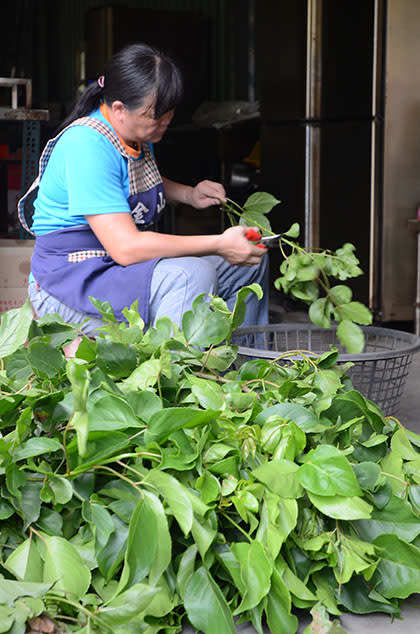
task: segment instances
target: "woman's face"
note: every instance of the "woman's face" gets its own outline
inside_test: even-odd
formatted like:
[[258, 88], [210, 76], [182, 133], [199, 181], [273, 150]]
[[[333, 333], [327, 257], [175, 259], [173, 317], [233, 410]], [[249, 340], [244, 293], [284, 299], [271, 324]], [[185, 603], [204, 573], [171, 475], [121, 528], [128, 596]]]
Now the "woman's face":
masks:
[[[123, 107], [118, 109], [118, 132], [126, 143], [139, 142], [147, 142], [156, 143], [161, 140], [169, 125], [174, 115], [174, 110], [171, 110], [156, 119], [154, 117], [154, 101], [151, 99], [146, 101], [144, 105], [134, 110], [130, 110], [121, 104]], [[122, 102], [114, 102], [112, 109], [114, 110], [114, 105]]]

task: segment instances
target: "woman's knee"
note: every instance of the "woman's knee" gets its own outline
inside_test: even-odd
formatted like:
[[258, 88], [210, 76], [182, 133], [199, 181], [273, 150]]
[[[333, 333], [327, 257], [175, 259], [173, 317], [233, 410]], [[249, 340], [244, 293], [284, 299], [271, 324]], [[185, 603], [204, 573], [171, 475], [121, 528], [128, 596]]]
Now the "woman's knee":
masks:
[[209, 293], [213, 294], [217, 293], [218, 283], [218, 278], [217, 271], [211, 263], [199, 257], [185, 257], [162, 261], [163, 266], [160, 275], [163, 275], [168, 290], [177, 289], [185, 289], [188, 293], [192, 292], [198, 295], [202, 293]]

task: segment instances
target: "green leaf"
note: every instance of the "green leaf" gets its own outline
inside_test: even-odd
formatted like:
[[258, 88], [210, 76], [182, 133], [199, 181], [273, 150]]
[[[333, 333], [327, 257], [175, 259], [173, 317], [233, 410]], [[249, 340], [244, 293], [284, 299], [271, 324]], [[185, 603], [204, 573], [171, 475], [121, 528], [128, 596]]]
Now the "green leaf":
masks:
[[350, 302], [352, 297], [352, 291], [349, 286], [343, 285], [336, 285], [329, 289], [328, 293], [333, 302], [339, 305], [346, 304]]
[[46, 454], [60, 450], [63, 448], [57, 439], [45, 437], [32, 437], [17, 447], [13, 453], [13, 458], [14, 462], [41, 455]]
[[70, 464], [74, 475], [82, 473], [86, 471], [92, 466], [102, 462], [126, 448], [130, 443], [128, 437], [121, 432], [92, 432], [89, 434], [86, 454], [83, 455], [83, 460], [80, 460], [80, 456], [77, 450], [77, 444], [74, 440], [68, 445], [67, 450]]
[[[296, 275], [296, 279], [302, 282], [309, 282], [316, 279], [319, 275], [319, 268], [315, 265], [309, 265], [301, 267], [297, 270]], [[328, 300], [326, 300], [326, 306], [330, 305], [329, 304]], [[317, 298], [316, 302], [320, 301]]]
[[104, 339], [98, 338], [97, 343], [97, 364], [105, 373], [117, 379], [125, 378], [130, 375], [136, 367], [137, 363], [137, 357], [135, 349], [128, 345]]
[[309, 498], [313, 505], [325, 515], [335, 519], [350, 520], [354, 520], [367, 519], [371, 517], [372, 510], [372, 506], [370, 505], [361, 498], [356, 496], [352, 497], [348, 497], [337, 495], [330, 496], [318, 495], [308, 492]]
[[193, 519], [193, 510], [191, 501], [184, 487], [177, 479], [165, 472], [157, 469], [148, 472], [144, 479], [145, 483], [151, 484], [160, 494], [169, 506], [173, 514], [182, 530], [185, 536], [189, 533], [192, 527]]
[[47, 502], [51, 502], [54, 504], [65, 504], [70, 501], [73, 495], [73, 489], [70, 482], [65, 478], [51, 474], [47, 476], [41, 494], [42, 501]]
[[200, 492], [201, 498], [206, 505], [216, 500], [221, 494], [221, 488], [218, 479], [207, 470], [203, 470], [201, 477], [197, 478], [196, 485], [197, 490]]
[[235, 629], [233, 619], [229, 607], [223, 594], [211, 575], [206, 569], [202, 566], [192, 575], [188, 583], [185, 593], [184, 603], [188, 618], [191, 624], [198, 630], [206, 634], [235, 634]]
[[358, 323], [358, 324], [369, 325], [372, 323], [372, 314], [366, 306], [359, 302], [353, 301], [340, 305], [339, 308], [340, 318]]
[[125, 591], [120, 594], [114, 599], [108, 603], [97, 612], [98, 615], [104, 623], [110, 626], [123, 624], [132, 622], [136, 616], [146, 610], [154, 598], [159, 592], [159, 588], [149, 586], [142, 583], [137, 583]]
[[158, 381], [162, 370], [162, 363], [160, 359], [150, 359], [142, 363], [137, 367], [134, 370], [123, 382], [128, 389], [137, 390], [144, 390], [155, 385]]
[[325, 496], [358, 496], [362, 493], [356, 477], [348, 460], [338, 449], [330, 445], [322, 445], [306, 454], [304, 463], [299, 469], [297, 473], [297, 480], [306, 490], [318, 495]]
[[272, 234], [270, 221], [265, 217], [265, 215], [256, 211], [250, 210], [243, 213], [239, 220], [239, 224], [242, 226], [254, 227], [255, 226], [264, 234]]
[[232, 318], [231, 330], [233, 331], [240, 326], [243, 322], [245, 318], [246, 310], [247, 307], [245, 299], [252, 293], [255, 294], [258, 300], [262, 300], [263, 292], [261, 286], [255, 283], [248, 286], [242, 288], [237, 292], [235, 304], [233, 309]]
[[123, 429], [144, 427], [144, 425], [135, 415], [130, 405], [121, 397], [111, 394], [106, 394], [95, 402], [92, 406], [88, 408], [89, 432], [96, 431], [108, 431], [123, 430]]
[[340, 341], [350, 354], [358, 354], [362, 352], [364, 347], [364, 337], [363, 332], [359, 326], [346, 319], [339, 323], [337, 330], [337, 335]]
[[27, 437], [30, 433], [30, 426], [32, 421], [33, 415], [32, 408], [28, 407], [23, 410], [18, 419], [16, 425], [16, 432], [19, 443], [22, 443]]
[[27, 300], [22, 307], [5, 312], [1, 315], [0, 332], [0, 358], [7, 357], [24, 345], [28, 337], [29, 330], [33, 319], [33, 312], [29, 300]]
[[380, 467], [376, 463], [370, 462], [361, 462], [358, 464], [353, 464], [352, 467], [354, 471], [360, 486], [363, 490], [372, 491], [374, 490], [380, 476]]
[[346, 583], [350, 580], [354, 573], [363, 573], [366, 579], [370, 577], [375, 568], [377, 561], [375, 554], [375, 549], [372, 545], [357, 539], [348, 537], [343, 534], [339, 542], [336, 546], [338, 558], [338, 566], [334, 568], [334, 574], [340, 585]]
[[338, 601], [348, 610], [353, 613], [360, 614], [366, 614], [376, 612], [384, 612], [393, 615], [399, 615], [399, 607], [387, 601], [377, 593], [377, 598], [370, 596], [374, 594], [371, 590], [370, 586], [361, 575], [354, 575], [350, 581], [340, 587], [340, 591], [336, 592]]
[[191, 391], [196, 398], [200, 406], [204, 409], [209, 409], [218, 410], [223, 402], [225, 396], [220, 386], [214, 381], [200, 378], [193, 375], [188, 375], [188, 380], [191, 385]]
[[229, 368], [233, 363], [237, 357], [237, 353], [236, 346], [234, 349], [230, 346], [218, 346], [220, 347], [215, 347], [206, 355], [206, 359], [205, 364], [207, 368], [223, 372]]
[[91, 576], [89, 570], [82, 560], [79, 554], [72, 544], [62, 537], [43, 535], [42, 545], [44, 546], [42, 554], [44, 561], [43, 581], [49, 583], [53, 583], [55, 590], [61, 590], [70, 594], [79, 599], [85, 594], [90, 584]]
[[120, 565], [124, 560], [127, 548], [128, 526], [113, 514], [112, 519], [114, 526], [114, 530], [110, 535], [105, 545], [97, 554], [98, 566], [100, 571], [107, 581], [111, 579]]
[[420, 512], [420, 486], [418, 485], [411, 485], [408, 490], [408, 496], [411, 503], [414, 508], [417, 512]]
[[420, 518], [413, 513], [410, 503], [394, 495], [392, 495], [389, 501], [383, 509], [374, 508], [369, 520], [362, 519], [355, 522], [355, 526], [361, 538], [366, 541], [371, 542], [381, 535], [388, 534], [394, 534], [401, 539], [410, 542], [416, 538], [420, 533]]
[[45, 595], [51, 587], [51, 583], [24, 582], [4, 579], [0, 579], [0, 604], [5, 604], [11, 606], [18, 597], [41, 597]]
[[41, 482], [34, 482], [28, 481], [21, 490], [22, 496], [20, 507], [24, 521], [24, 530], [26, 530], [30, 524], [34, 522], [39, 518], [41, 506], [40, 492], [42, 488]]
[[163, 505], [157, 497], [153, 494], [145, 491], [143, 494], [153, 511], [156, 523], [156, 527], [155, 540], [157, 544], [157, 549], [155, 558], [149, 573], [149, 584], [154, 585], [158, 583], [162, 576], [168, 568], [171, 562], [172, 554], [172, 542], [167, 519]]
[[155, 514], [155, 510], [147, 497], [139, 502], [130, 521], [128, 539], [124, 560], [124, 567], [121, 578], [121, 584], [123, 588], [129, 587], [144, 580], [149, 573], [155, 561], [158, 548], [156, 537], [158, 529], [158, 520]]
[[165, 441], [172, 433], [180, 429], [185, 429], [192, 428], [204, 425], [216, 418], [218, 413], [212, 410], [201, 410], [185, 407], [171, 407], [155, 412], [152, 416], [149, 422], [147, 438], [156, 442], [161, 443]]
[[247, 212], [256, 212], [262, 214], [266, 214], [270, 212], [272, 208], [281, 202], [271, 194], [264, 192], [256, 192], [249, 196], [245, 203], [243, 207]]
[[297, 478], [297, 474], [299, 466], [292, 461], [281, 459], [277, 459], [264, 463], [252, 471], [253, 476], [268, 487], [271, 491], [281, 497], [290, 498], [294, 499], [300, 497], [303, 493]]
[[289, 237], [294, 238], [298, 238], [300, 233], [300, 229], [299, 224], [295, 222], [291, 226], [283, 235]]
[[273, 561], [277, 558], [281, 548], [287, 537], [296, 525], [298, 514], [298, 510], [296, 502], [292, 500], [283, 499], [267, 490], [262, 501], [260, 515], [260, 519], [255, 538], [262, 543]]
[[28, 360], [35, 374], [42, 378], [52, 378], [64, 370], [65, 364], [65, 359], [62, 353], [49, 344], [36, 340], [30, 342], [28, 346]]
[[43, 506], [40, 511], [39, 517], [36, 521], [37, 528], [50, 535], [62, 536], [63, 518], [58, 512]]
[[310, 306], [308, 314], [312, 322], [322, 328], [330, 328], [331, 322], [330, 314], [328, 309], [329, 303], [327, 298], [323, 297], [316, 300]]
[[14, 514], [15, 510], [11, 504], [5, 500], [3, 499], [4, 500], [0, 500], [0, 520], [4, 520], [9, 518], [10, 517]]
[[196, 558], [198, 551], [197, 547], [194, 543], [183, 552], [180, 560], [178, 568], [176, 580], [177, 590], [183, 600], [185, 596], [186, 587], [194, 571]]
[[200, 295], [193, 301], [192, 310], [185, 312], [182, 319], [182, 328], [189, 345], [202, 347], [206, 348], [212, 345], [219, 345], [227, 338], [230, 331], [230, 321], [228, 317], [218, 312], [214, 312], [204, 300], [204, 295]]
[[32, 538], [28, 538], [21, 544], [10, 554], [5, 563], [5, 566], [15, 574], [18, 579], [22, 581], [39, 582], [43, 581], [43, 563], [36, 544]]
[[270, 590], [272, 570], [272, 565], [265, 552], [263, 545], [258, 541], [253, 541], [250, 543], [242, 542], [233, 544], [231, 547], [233, 553], [239, 563], [240, 573], [245, 590], [240, 605], [235, 609], [234, 616], [257, 606]]
[[272, 577], [271, 589], [267, 597], [267, 602], [265, 610], [267, 618], [267, 622], [270, 632], [278, 632], [284, 634], [295, 634], [297, 630], [298, 624], [297, 618], [291, 612], [291, 599], [290, 594], [285, 584], [277, 570], [274, 570]]
[[[297, 575], [293, 573], [290, 567], [285, 563], [284, 566], [284, 570], [282, 567], [282, 577], [285, 584], [290, 593], [295, 597], [303, 601], [308, 601], [312, 603], [316, 602], [316, 597], [313, 593], [307, 586]], [[279, 566], [279, 560], [275, 563]]]
[[88, 420], [88, 416], [86, 408], [89, 388], [91, 378], [88, 370], [84, 362], [74, 358], [70, 358], [67, 363], [67, 374], [72, 388], [73, 400], [73, 414], [70, 419], [69, 423], [73, 426], [76, 431], [77, 437], [77, 444], [80, 455], [84, 456], [87, 452]]
[[298, 404], [287, 402], [283, 402], [267, 407], [265, 407], [263, 411], [259, 413], [255, 420], [255, 423], [261, 425], [271, 416], [276, 415], [286, 420], [290, 420], [296, 424], [304, 433], [323, 431], [324, 427], [317, 416], [310, 409]]
[[406, 598], [412, 594], [418, 592], [420, 585], [420, 550], [415, 546], [403, 540], [392, 534], [378, 536], [373, 542], [381, 559], [374, 576], [375, 589], [382, 595], [389, 599], [396, 598]]
[[203, 561], [210, 547], [214, 541], [217, 534], [217, 522], [215, 519], [215, 515], [210, 514], [210, 516], [206, 519], [200, 517], [195, 514], [193, 520], [191, 532], [198, 549], [200, 555]]
[[391, 442], [391, 450], [405, 460], [418, 460], [420, 456], [419, 452], [415, 449], [410, 440], [408, 436], [407, 431], [403, 427], [399, 427], [395, 432], [392, 437]]
[[2, 634], [5, 633], [10, 632], [12, 626], [15, 622], [15, 607], [10, 608], [4, 605], [0, 605], [0, 631]]
[[161, 399], [152, 391], [144, 390], [140, 392], [135, 391], [126, 393], [126, 399], [136, 416], [146, 423], [150, 421], [151, 416], [157, 411], [161, 410], [163, 407]]
[[322, 393], [323, 397], [332, 395], [336, 394], [339, 389], [342, 385], [340, 377], [334, 369], [324, 369], [326, 370], [321, 370], [316, 374], [313, 382], [313, 386], [319, 389]]

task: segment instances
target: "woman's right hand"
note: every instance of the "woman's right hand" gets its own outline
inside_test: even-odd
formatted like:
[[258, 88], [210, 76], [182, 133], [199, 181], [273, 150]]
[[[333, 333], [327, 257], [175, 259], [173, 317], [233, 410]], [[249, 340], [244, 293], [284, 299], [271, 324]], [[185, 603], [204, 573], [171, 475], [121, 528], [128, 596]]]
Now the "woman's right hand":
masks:
[[[252, 266], [258, 264], [265, 253], [266, 249], [257, 246], [246, 238], [246, 234], [251, 227], [241, 226], [237, 226], [231, 227], [224, 231], [219, 237], [217, 253], [233, 265]], [[259, 231], [257, 227], [252, 227], [255, 231]]]

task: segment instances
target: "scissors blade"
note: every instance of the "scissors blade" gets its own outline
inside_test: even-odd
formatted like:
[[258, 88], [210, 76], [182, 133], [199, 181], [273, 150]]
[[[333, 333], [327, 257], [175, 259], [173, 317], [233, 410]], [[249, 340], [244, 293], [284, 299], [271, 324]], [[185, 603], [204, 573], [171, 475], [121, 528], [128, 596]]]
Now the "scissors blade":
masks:
[[280, 247], [279, 246], [279, 241], [283, 234], [275, 234], [277, 235], [261, 237], [260, 242], [260, 243], [267, 247], [272, 248]]

